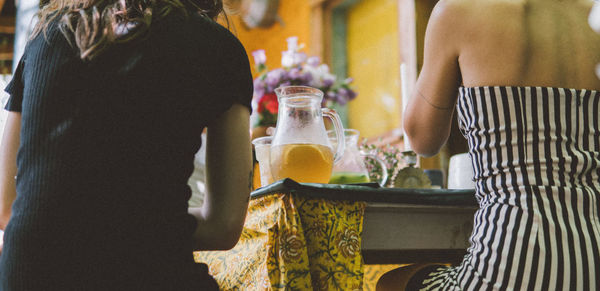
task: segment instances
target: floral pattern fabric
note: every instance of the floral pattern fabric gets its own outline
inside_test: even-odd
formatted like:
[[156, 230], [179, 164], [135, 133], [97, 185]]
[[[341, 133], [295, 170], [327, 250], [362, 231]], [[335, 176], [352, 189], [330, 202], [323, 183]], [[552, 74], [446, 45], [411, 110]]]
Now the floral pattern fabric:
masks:
[[307, 198], [291, 193], [279, 193], [252, 199], [250, 203], [248, 213], [241, 237], [237, 245], [229, 251], [216, 251], [194, 252], [195, 261], [206, 263], [222, 290], [362, 290], [363, 278], [363, 262], [360, 250], [364, 210], [367, 205], [363, 202], [337, 201]]

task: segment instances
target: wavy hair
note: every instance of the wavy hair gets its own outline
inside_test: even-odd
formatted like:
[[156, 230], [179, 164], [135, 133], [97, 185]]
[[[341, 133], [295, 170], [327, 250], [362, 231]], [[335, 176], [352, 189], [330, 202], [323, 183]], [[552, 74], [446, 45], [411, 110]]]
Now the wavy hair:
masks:
[[113, 44], [127, 42], [142, 38], [146, 35], [152, 23], [160, 20], [173, 13], [187, 16], [191, 13], [200, 13], [214, 20], [223, 12], [223, 0], [51, 0], [42, 7], [38, 13], [38, 22], [34, 28], [30, 38], [36, 37], [40, 32], [45, 34], [50, 24], [55, 20], [59, 22], [60, 30], [72, 46], [74, 45], [78, 48], [81, 59], [90, 60], [99, 55]]

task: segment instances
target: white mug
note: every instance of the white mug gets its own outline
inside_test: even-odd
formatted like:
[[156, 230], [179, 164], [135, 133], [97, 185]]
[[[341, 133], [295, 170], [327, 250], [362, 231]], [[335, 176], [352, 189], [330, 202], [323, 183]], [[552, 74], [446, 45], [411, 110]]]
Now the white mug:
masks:
[[463, 153], [461, 154], [453, 155], [450, 159], [449, 163], [448, 176], [447, 189], [475, 189], [475, 184], [473, 181], [473, 171], [471, 159], [468, 153]]

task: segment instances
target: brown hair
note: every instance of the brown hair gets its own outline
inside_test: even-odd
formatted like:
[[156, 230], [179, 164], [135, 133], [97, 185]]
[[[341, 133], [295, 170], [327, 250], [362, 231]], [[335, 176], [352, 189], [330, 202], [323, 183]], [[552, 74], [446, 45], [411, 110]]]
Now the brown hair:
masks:
[[32, 33], [31, 38], [35, 37], [41, 32], [45, 33], [51, 22], [58, 18], [60, 30], [71, 44], [78, 47], [81, 59], [90, 60], [97, 56], [113, 44], [126, 42], [141, 38], [146, 35], [153, 21], [159, 20], [170, 14], [175, 13], [186, 16], [192, 13], [200, 13], [215, 20], [223, 11], [223, 0], [51, 0], [41, 8], [38, 14], [39, 20]]

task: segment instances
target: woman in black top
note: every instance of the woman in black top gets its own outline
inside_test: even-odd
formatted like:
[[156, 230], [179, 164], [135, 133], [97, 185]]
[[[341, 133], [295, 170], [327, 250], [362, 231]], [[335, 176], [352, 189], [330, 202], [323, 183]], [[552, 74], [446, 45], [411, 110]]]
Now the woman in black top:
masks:
[[[0, 159], [0, 228], [5, 228], [4, 245], [0, 259], [0, 290], [210, 290], [217, 287], [204, 268], [194, 263], [192, 251], [202, 249], [225, 249], [233, 247], [239, 238], [246, 212], [251, 181], [251, 154], [248, 129], [252, 83], [247, 56], [241, 44], [230, 32], [213, 20], [222, 10], [221, 0], [119, 1], [74, 1], [52, 1], [40, 11], [40, 19], [11, 82], [5, 90], [12, 95], [6, 107], [9, 113]], [[201, 132], [207, 127], [207, 196], [201, 209], [187, 209], [190, 192], [187, 181], [193, 169], [193, 159], [201, 144]]]

